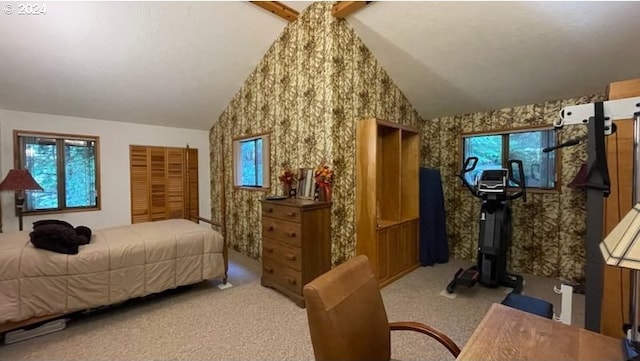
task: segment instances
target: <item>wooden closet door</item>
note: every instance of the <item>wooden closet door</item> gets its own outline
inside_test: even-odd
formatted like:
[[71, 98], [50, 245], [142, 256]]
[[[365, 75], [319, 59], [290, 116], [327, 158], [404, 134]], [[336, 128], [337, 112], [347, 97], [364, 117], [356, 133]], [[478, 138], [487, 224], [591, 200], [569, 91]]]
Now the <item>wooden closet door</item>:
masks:
[[168, 218], [167, 198], [167, 156], [165, 148], [154, 147], [150, 147], [148, 151], [149, 153], [150, 181], [150, 207], [151, 221], [162, 220]]
[[172, 219], [177, 218], [185, 218], [186, 213], [187, 191], [184, 185], [185, 185], [186, 176], [185, 159], [186, 150], [179, 148], [167, 148], [166, 151], [167, 170], [166, 175], [167, 208], [168, 218]]
[[141, 146], [131, 145], [130, 149], [131, 207], [132, 223], [169, 219], [199, 217], [198, 193], [198, 158], [197, 149]]
[[131, 223], [137, 223], [150, 221], [149, 192], [149, 179], [148, 152], [146, 146], [132, 146], [130, 148], [130, 175], [131, 207]]
[[187, 186], [186, 186], [188, 202], [186, 206], [186, 218], [199, 217], [199, 212], [198, 171], [198, 154], [197, 149], [188, 148], [186, 151], [187, 159], [186, 163], [187, 165]]

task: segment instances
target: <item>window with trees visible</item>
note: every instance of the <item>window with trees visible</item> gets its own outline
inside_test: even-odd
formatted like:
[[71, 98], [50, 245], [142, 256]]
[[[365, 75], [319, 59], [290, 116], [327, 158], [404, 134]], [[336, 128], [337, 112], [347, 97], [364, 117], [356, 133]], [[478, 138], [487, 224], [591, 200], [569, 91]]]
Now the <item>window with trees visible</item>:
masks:
[[[534, 129], [530, 128], [514, 130], [503, 132], [476, 134], [462, 134], [463, 152], [463, 162], [469, 157], [478, 157], [478, 162], [474, 171], [467, 173], [466, 180], [475, 185], [483, 170], [492, 169], [507, 168], [508, 160], [521, 160], [523, 164], [523, 169], [526, 187], [532, 189], [555, 189], [557, 184], [556, 177], [556, 151], [544, 153], [542, 149], [556, 145], [556, 135], [552, 127]], [[519, 175], [514, 173], [514, 178], [518, 179]]]
[[43, 191], [26, 192], [24, 208], [24, 213], [51, 212], [62, 212], [82, 210], [99, 209], [99, 161], [98, 157], [99, 137], [49, 133], [38, 133], [22, 131], [14, 131], [14, 139], [16, 151], [16, 167], [29, 170], [33, 177], [42, 187]]
[[234, 185], [237, 187], [243, 187], [253, 189], [267, 189], [270, 187], [269, 156], [269, 134], [259, 134], [250, 136], [237, 138], [233, 140], [233, 144], [234, 154], [233, 158], [234, 166]]

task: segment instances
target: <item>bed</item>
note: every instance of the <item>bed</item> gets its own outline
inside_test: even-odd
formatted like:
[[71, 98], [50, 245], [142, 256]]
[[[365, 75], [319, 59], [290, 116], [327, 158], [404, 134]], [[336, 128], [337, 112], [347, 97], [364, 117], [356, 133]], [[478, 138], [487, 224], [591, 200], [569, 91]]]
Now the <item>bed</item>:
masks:
[[24, 231], [0, 235], [0, 330], [12, 329], [11, 325], [24, 325], [56, 315], [63, 315], [77, 311], [115, 304], [123, 301], [206, 280], [219, 279], [226, 283], [227, 262], [223, 236], [209, 226], [182, 219], [170, 219], [94, 230], [89, 244], [81, 246], [78, 255], [69, 255], [36, 248], [29, 242], [29, 231]]

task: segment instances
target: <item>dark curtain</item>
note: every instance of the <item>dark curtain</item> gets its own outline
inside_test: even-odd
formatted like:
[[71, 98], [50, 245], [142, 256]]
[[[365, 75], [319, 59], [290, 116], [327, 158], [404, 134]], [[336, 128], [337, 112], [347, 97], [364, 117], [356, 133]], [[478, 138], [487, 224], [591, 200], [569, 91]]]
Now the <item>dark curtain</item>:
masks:
[[446, 218], [444, 204], [444, 200], [440, 170], [429, 168], [420, 168], [420, 214], [419, 259], [422, 266], [432, 265], [436, 263], [448, 263], [449, 255], [448, 239], [446, 231]]

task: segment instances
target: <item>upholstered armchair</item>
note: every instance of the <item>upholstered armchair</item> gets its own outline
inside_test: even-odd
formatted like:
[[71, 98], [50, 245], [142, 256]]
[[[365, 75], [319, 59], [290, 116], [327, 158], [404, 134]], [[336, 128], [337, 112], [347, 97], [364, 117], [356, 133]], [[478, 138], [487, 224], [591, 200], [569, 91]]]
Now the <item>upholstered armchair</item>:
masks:
[[448, 336], [433, 328], [418, 322], [397, 322], [389, 323], [377, 281], [366, 256], [362, 255], [353, 258], [327, 272], [303, 287], [303, 294], [305, 300], [311, 339], [316, 360], [382, 360], [389, 360], [391, 355], [391, 340], [390, 331], [405, 330], [420, 332], [433, 338], [447, 348], [455, 358], [461, 350]]

